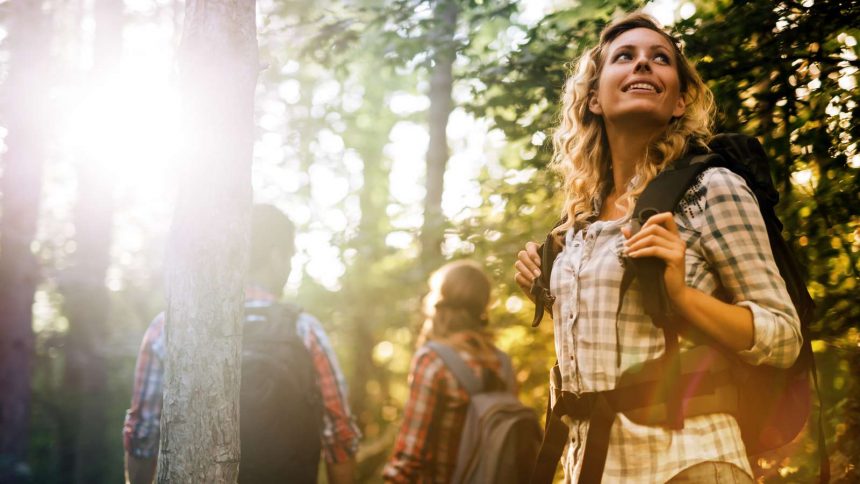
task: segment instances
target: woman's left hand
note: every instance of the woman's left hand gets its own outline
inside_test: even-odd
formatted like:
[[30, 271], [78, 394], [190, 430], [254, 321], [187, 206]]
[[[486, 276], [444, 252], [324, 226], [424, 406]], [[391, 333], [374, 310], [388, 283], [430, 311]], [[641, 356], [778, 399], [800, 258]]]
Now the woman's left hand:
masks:
[[686, 272], [685, 261], [686, 244], [681, 237], [671, 212], [663, 212], [649, 218], [637, 234], [630, 236], [631, 229], [628, 225], [622, 228], [623, 235], [628, 239], [625, 243], [626, 254], [632, 258], [655, 257], [664, 261], [666, 265], [664, 274], [667, 296], [675, 307], [679, 307], [683, 305], [684, 294], [687, 287], [685, 277]]

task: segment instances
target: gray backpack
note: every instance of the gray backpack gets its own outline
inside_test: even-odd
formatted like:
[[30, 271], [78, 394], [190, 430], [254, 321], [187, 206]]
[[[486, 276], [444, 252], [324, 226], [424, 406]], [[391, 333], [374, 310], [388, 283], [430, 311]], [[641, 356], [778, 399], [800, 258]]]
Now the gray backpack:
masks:
[[487, 375], [480, 379], [451, 346], [436, 341], [428, 343], [429, 348], [439, 355], [449, 370], [469, 394], [470, 400], [459, 446], [457, 461], [451, 482], [455, 484], [476, 483], [517, 484], [528, 483], [542, 438], [542, 430], [534, 410], [523, 405], [511, 391], [514, 386], [514, 376], [510, 359], [504, 352], [497, 350], [501, 362], [503, 382], [493, 388]]

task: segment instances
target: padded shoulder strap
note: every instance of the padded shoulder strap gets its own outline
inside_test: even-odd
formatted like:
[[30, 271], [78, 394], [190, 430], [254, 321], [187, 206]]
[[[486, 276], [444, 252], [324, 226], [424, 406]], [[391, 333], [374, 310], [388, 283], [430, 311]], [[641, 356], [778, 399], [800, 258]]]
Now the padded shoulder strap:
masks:
[[637, 201], [633, 214], [634, 221], [642, 225], [652, 216], [658, 213], [674, 210], [686, 192], [700, 174], [708, 168], [715, 165], [719, 160], [718, 155], [710, 154], [703, 154], [694, 156], [680, 161], [675, 167], [665, 170], [656, 176], [645, 188]]
[[[622, 286], [619, 300], [618, 315], [627, 287], [631, 279], [626, 272], [632, 270], [635, 277], [639, 280], [643, 298], [644, 309], [655, 325], [663, 330], [665, 346], [665, 356], [668, 360], [667, 376], [669, 381], [680, 381], [680, 363], [677, 330], [674, 326], [675, 321], [672, 316], [663, 276], [665, 263], [654, 256], [640, 259], [632, 259], [625, 272], [623, 280], [627, 281], [626, 286]], [[673, 212], [684, 195], [700, 174], [706, 169], [721, 161], [718, 155], [704, 154], [685, 158], [677, 162], [674, 167], [665, 170], [656, 176], [646, 187], [637, 202], [633, 212], [632, 233], [638, 232], [651, 216], [664, 212]], [[683, 428], [683, 413], [681, 409], [682, 398], [680, 385], [671, 386], [667, 401], [668, 428], [677, 429]], [[620, 352], [616, 362], [620, 365]], [[616, 332], [618, 328], [616, 319]]]
[[473, 373], [471, 369], [459, 355], [455, 349], [449, 345], [435, 341], [427, 342], [427, 346], [440, 356], [448, 369], [452, 372], [457, 380], [466, 390], [471, 395], [480, 393], [483, 387], [483, 382]]
[[271, 302], [273, 303], [250, 307], [246, 306], [243, 331], [246, 339], [257, 339], [263, 342], [268, 341], [273, 342], [298, 339], [297, 326], [298, 319], [303, 310], [300, 306], [288, 303]]
[[500, 362], [501, 374], [504, 382], [507, 386], [508, 390], [513, 390], [515, 387], [515, 377], [511, 360], [507, 354], [496, 347], [496, 353]]
[[290, 303], [276, 303], [272, 306], [277, 308], [277, 319], [280, 323], [288, 326], [296, 334], [297, 325], [300, 314], [303, 312], [303, 307]]
[[[718, 155], [704, 154], [681, 159], [675, 166], [660, 173], [645, 187], [634, 208], [631, 224], [633, 234], [637, 233], [651, 216], [664, 212], [673, 212], [681, 199], [695, 180], [703, 171], [717, 163], [720, 159]], [[645, 311], [659, 327], [663, 327], [663, 323], [668, 320], [669, 303], [666, 295], [664, 278], [662, 276], [665, 266], [663, 260], [653, 257], [633, 259], [624, 272], [631, 271], [640, 281], [640, 286], [646, 293], [644, 299]], [[625, 274], [624, 280], [628, 282], [622, 286], [619, 301], [623, 299], [631, 278]], [[648, 281], [647, 285], [642, 283]]]

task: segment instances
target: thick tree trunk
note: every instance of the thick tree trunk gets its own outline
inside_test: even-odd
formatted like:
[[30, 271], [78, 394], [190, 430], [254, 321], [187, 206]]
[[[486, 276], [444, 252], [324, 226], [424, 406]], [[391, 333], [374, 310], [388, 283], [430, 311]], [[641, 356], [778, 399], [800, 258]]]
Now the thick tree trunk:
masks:
[[32, 367], [34, 354], [34, 336], [32, 328], [32, 307], [39, 274], [38, 264], [31, 250], [37, 226], [45, 145], [43, 130], [45, 122], [45, 86], [48, 43], [46, 15], [41, 11], [41, 2], [21, 0], [10, 2], [7, 7], [10, 23], [9, 33], [10, 73], [4, 91], [3, 121], [8, 131], [5, 141], [8, 149], [3, 156], [5, 162], [2, 173], [2, 221], [0, 225], [0, 483], [26, 482], [29, 472], [26, 459], [29, 436]]
[[183, 37], [180, 49], [180, 72], [184, 102], [183, 165], [170, 243], [167, 276], [168, 307], [166, 327], [167, 359], [158, 476], [158, 483], [202, 482], [211, 483], [235, 483], [238, 474], [239, 450], [239, 403], [241, 328], [244, 277], [247, 265], [253, 135], [253, 101], [258, 69], [254, 0], [187, 1]]
[[[107, 419], [107, 369], [103, 340], [107, 327], [109, 300], [105, 279], [110, 260], [111, 235], [113, 214], [113, 184], [102, 172], [106, 160], [94, 160], [91, 153], [86, 153], [78, 165], [78, 198], [75, 213], [75, 236], [77, 248], [73, 256], [73, 266], [62, 276], [61, 287], [65, 300], [64, 309], [69, 321], [69, 330], [66, 342], [66, 362], [64, 383], [64, 394], [70, 399], [64, 407], [67, 412], [67, 422], [72, 431], [68, 441], [63, 443], [62, 473], [64, 481], [82, 484], [98, 482], [104, 479], [106, 460], [92, 458], [108, 454], [105, 428], [109, 426]], [[101, 86], [106, 76], [117, 66], [121, 55], [123, 5], [121, 0], [98, 0], [95, 4], [96, 26], [94, 52], [94, 66], [90, 81], [91, 86]]]
[[444, 234], [444, 220], [441, 206], [444, 184], [444, 175], [449, 155], [449, 150], [446, 131], [449, 117], [452, 110], [453, 64], [456, 57], [456, 47], [454, 38], [459, 11], [459, 7], [455, 0], [441, 0], [437, 5], [435, 11], [436, 29], [434, 34], [435, 48], [434, 63], [430, 81], [429, 134], [429, 143], [426, 158], [426, 195], [424, 207], [424, 220], [420, 236], [422, 268], [426, 271], [434, 269], [441, 261], [441, 245]]

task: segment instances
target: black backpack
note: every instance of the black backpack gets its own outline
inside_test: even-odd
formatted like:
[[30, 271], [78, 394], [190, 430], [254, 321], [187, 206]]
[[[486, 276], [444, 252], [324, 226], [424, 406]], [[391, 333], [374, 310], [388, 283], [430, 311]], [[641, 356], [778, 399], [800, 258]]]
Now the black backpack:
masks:
[[[740, 428], [748, 453], [754, 455], [787, 444], [803, 429], [810, 411], [810, 374], [817, 392], [818, 386], [809, 330], [814, 317], [814, 303], [807, 289], [799, 263], [781, 234], [782, 226], [774, 210], [779, 197], [771, 178], [769, 158], [756, 138], [738, 134], [716, 135], [709, 145], [710, 150], [693, 151], [662, 172], [650, 182], [637, 201], [631, 222], [634, 233], [653, 215], [667, 211], [674, 212], [686, 192], [707, 168], [724, 167], [741, 176], [756, 196], [766, 226], [772, 253], [800, 319], [803, 342], [800, 354], [793, 366], [787, 369], [748, 365], [719, 348], [698, 347], [697, 351], [679, 355], [677, 331], [673, 324], [663, 278], [664, 262], [656, 258], [634, 259], [626, 266], [621, 286], [621, 300], [634, 278], [648, 283], [640, 283], [646, 312], [657, 326], [663, 329], [667, 354], [663, 361], [645, 362], [629, 380], [639, 383], [649, 372], [674, 381], [689, 381], [687, 373], [682, 376], [682, 368], [695, 367], [702, 361], [727, 360], [729, 370], [719, 372], [720, 382], [710, 386], [734, 385], [737, 390], [717, 404], [706, 401], [700, 408], [724, 408], [729, 401]], [[554, 300], [549, 290], [552, 265], [560, 250], [550, 233], [541, 249], [541, 276], [535, 280], [531, 290], [536, 305], [533, 326], [539, 325], [545, 308], [551, 311]], [[683, 425], [682, 405], [687, 410], [699, 403], [685, 397], [692, 391], [677, 385], [666, 389], [664, 407], [658, 410], [666, 426], [676, 429]], [[819, 450], [821, 461], [821, 482], [829, 480], [829, 466], [824, 445], [822, 411], [819, 411]], [[628, 408], [623, 412], [635, 421], [638, 410]], [[623, 375], [619, 386], [623, 385], [627, 375]]]
[[238, 482], [242, 484], [282, 483], [287, 482], [302, 484], [316, 483], [321, 449], [321, 431], [323, 423], [323, 405], [311, 354], [297, 335], [296, 326], [301, 310], [298, 306], [275, 303], [259, 307], [246, 307], [243, 334], [242, 357], [242, 376], [240, 395], [240, 423], [241, 455]]

